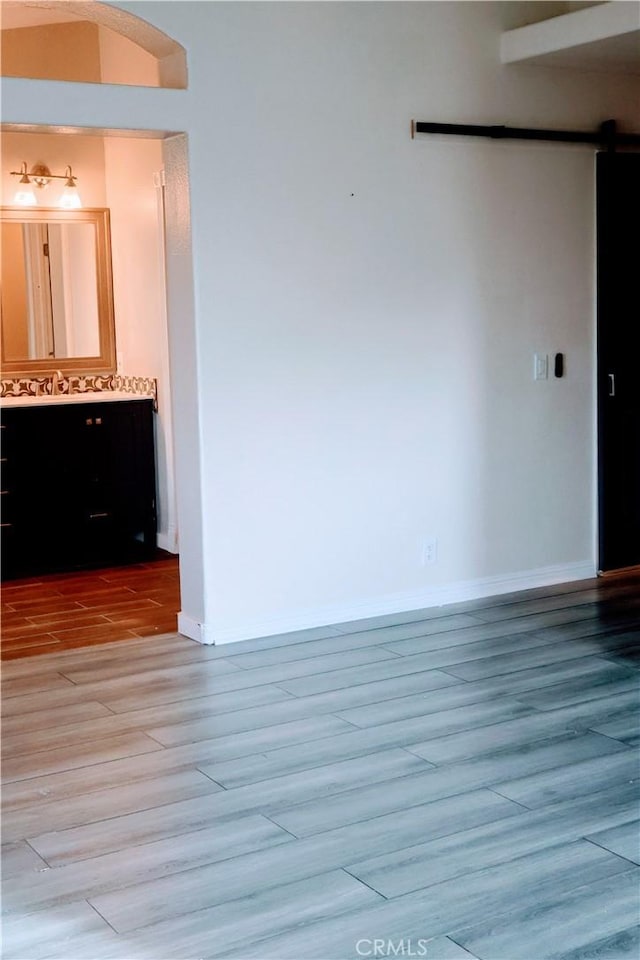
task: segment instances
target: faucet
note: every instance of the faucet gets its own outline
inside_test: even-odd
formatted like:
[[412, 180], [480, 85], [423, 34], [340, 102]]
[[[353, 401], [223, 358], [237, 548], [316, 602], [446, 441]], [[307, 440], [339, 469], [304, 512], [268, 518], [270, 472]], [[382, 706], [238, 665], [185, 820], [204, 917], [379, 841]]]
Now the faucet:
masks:
[[60, 382], [63, 378], [62, 372], [58, 370], [53, 372], [52, 381], [52, 386], [51, 395], [55, 396], [59, 395], [60, 391]]

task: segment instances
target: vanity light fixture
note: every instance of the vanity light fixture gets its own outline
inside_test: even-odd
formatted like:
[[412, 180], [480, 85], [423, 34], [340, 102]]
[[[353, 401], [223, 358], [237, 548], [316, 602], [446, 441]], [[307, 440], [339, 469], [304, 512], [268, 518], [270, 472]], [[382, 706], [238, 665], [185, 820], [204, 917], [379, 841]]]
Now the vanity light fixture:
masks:
[[29, 173], [27, 163], [23, 160], [20, 171], [10, 171], [11, 176], [20, 176], [19, 186], [14, 198], [14, 204], [22, 206], [32, 206], [38, 203], [34, 188], [34, 184], [40, 189], [44, 188], [53, 180], [64, 180], [65, 184], [57, 205], [64, 209], [76, 209], [82, 206], [76, 183], [77, 177], [73, 175], [71, 165], [67, 166], [64, 174], [58, 175], [52, 174], [47, 166], [42, 164], [34, 165]]

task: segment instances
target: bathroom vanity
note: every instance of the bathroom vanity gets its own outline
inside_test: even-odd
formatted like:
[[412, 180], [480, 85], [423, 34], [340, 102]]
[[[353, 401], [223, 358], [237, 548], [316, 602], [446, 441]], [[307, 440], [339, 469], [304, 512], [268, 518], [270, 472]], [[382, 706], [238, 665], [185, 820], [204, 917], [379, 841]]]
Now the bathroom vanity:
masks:
[[0, 294], [0, 357], [2, 368], [0, 387], [1, 527], [2, 577], [11, 578], [147, 559], [156, 549], [156, 483], [154, 439], [156, 380], [117, 374], [109, 210], [102, 208], [67, 210], [39, 207], [0, 208], [0, 230], [3, 282]]
[[41, 402], [31, 397], [4, 400], [1, 411], [2, 511], [1, 521], [2, 577], [7, 578], [141, 560], [150, 556], [156, 548], [156, 497], [153, 399], [130, 396], [121, 399], [107, 393], [48, 398]]

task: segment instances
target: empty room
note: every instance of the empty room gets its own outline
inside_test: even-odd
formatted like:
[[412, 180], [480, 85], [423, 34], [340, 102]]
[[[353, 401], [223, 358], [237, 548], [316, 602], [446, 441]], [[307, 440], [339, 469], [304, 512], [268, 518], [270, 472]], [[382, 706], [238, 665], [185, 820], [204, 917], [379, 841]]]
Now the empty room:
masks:
[[640, 951], [638, 650], [640, 637], [640, 421], [637, 263], [640, 214], [640, 3], [610, 2], [133, 0], [2, 0], [1, 440], [2, 444], [2, 955], [7, 960], [353, 960], [403, 956], [441, 960], [627, 960]]

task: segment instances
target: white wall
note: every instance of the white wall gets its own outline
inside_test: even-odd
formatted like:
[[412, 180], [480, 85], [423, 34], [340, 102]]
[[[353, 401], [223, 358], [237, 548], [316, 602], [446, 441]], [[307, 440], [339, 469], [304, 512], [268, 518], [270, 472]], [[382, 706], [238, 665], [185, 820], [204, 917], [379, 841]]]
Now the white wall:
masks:
[[125, 374], [158, 378], [158, 416], [156, 420], [156, 451], [158, 506], [158, 544], [164, 549], [177, 553], [177, 527], [173, 473], [173, 447], [164, 265], [162, 210], [159, 188], [154, 183], [154, 174], [158, 176], [163, 166], [162, 143], [158, 140], [107, 137], [104, 141], [107, 199], [111, 214], [112, 254], [118, 371]]
[[[498, 64], [498, 11], [491, 3], [285, 4], [194, 4], [178, 37], [188, 47], [192, 97], [207, 89], [210, 98], [193, 127], [191, 144], [197, 310], [200, 351], [207, 629], [215, 640], [235, 639], [557, 578], [586, 575], [594, 571], [593, 306], [593, 153], [585, 148], [408, 138], [408, 119], [593, 127], [608, 115], [631, 123], [631, 91], [620, 78], [503, 68]], [[566, 379], [532, 382], [533, 352], [566, 353]], [[422, 566], [422, 540], [438, 537], [438, 564]]]
[[[640, 85], [637, 79], [499, 64], [500, 3], [177, 3], [120, 3], [187, 47], [191, 83], [187, 92], [106, 88], [74, 93], [60, 104], [50, 86], [38, 87], [38, 98], [16, 82], [8, 85], [17, 111], [28, 121], [182, 130], [189, 134], [195, 326], [190, 326], [190, 301], [170, 315], [174, 377], [184, 476], [191, 476], [192, 497], [178, 487], [180, 523], [189, 527], [190, 552], [180, 562], [189, 616], [204, 619], [206, 640], [225, 641], [570, 576], [583, 576], [594, 570], [593, 155], [588, 148], [446, 139], [409, 140], [409, 119], [588, 128], [615, 116], [623, 128], [636, 127]], [[566, 353], [567, 378], [532, 383], [533, 352]], [[421, 564], [422, 540], [438, 537], [438, 564]], [[202, 612], [197, 609], [199, 577], [205, 582]], [[188, 350], [197, 345], [197, 370]]]
[[[1, 141], [1, 200], [4, 205], [11, 205], [17, 188], [19, 178], [10, 175], [10, 171], [20, 171], [22, 161], [26, 161], [29, 171], [34, 165], [41, 164], [48, 166], [51, 173], [63, 175], [68, 164], [72, 166], [74, 175], [78, 176], [77, 185], [84, 207], [102, 207], [106, 205], [103, 139], [92, 136], [63, 137], [49, 133], [23, 133], [3, 131]], [[36, 191], [39, 206], [57, 206], [65, 184], [65, 180], [51, 180], [45, 188]]]
[[191, 236], [191, 207], [189, 193], [189, 164], [187, 138], [182, 135], [165, 139], [163, 145], [166, 179], [165, 201], [167, 285], [173, 421], [174, 425], [174, 459], [180, 545], [181, 610], [178, 620], [179, 631], [198, 640], [204, 640], [205, 606], [208, 579], [204, 540], [201, 455], [203, 445], [202, 418], [198, 393], [198, 347], [195, 314]]

